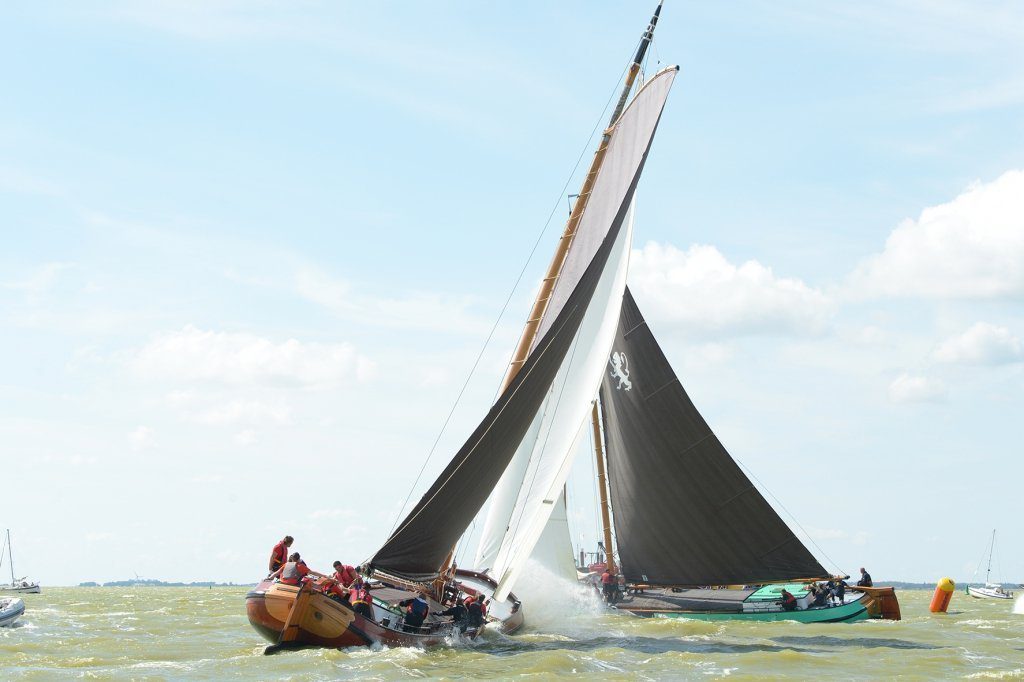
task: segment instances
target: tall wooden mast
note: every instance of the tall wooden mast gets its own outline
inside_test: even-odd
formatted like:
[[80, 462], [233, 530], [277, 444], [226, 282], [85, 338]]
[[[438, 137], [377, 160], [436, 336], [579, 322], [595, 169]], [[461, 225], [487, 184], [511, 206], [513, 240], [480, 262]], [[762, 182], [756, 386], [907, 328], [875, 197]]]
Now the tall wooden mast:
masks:
[[610, 514], [610, 507], [608, 497], [607, 479], [603, 453], [601, 425], [598, 402], [596, 399], [593, 403], [591, 417], [597, 470], [602, 526], [606, 559], [606, 570], [614, 574], [616, 568], [612, 540]]
[[545, 276], [530, 313], [500, 391], [507, 389], [525, 362], [532, 348], [556, 283], [558, 279], [604, 160], [615, 124], [625, 108], [629, 94], [632, 89], [656, 27], [662, 6], [663, 0], [660, 1], [642, 38], [628, 71], [623, 89], [599, 145]]
[[[630, 93], [635, 83], [659, 18], [664, 0], [660, 0], [642, 37], [636, 53], [629, 67], [622, 92], [602, 137], [580, 191], [534, 303], [498, 394], [503, 393], [510, 385], [526, 361], [532, 348], [553, 292], [600, 171], [616, 122], [624, 110]], [[456, 551], [454, 547], [440, 570], [440, 578], [434, 581], [434, 591], [439, 591], [443, 586], [445, 574], [449, 574]], [[606, 530], [606, 536], [610, 537], [610, 531]]]

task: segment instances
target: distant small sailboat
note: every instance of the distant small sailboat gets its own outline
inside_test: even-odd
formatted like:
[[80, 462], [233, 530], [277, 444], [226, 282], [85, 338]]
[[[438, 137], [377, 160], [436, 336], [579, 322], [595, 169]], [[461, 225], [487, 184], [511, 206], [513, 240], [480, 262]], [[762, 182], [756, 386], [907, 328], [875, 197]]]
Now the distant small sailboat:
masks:
[[41, 593], [41, 588], [38, 582], [31, 581], [24, 577], [16, 579], [15, 574], [10, 534], [10, 530], [7, 528], [5, 541], [2, 553], [0, 553], [0, 565], [2, 565], [3, 559], [6, 557], [10, 565], [11, 582], [8, 585], [0, 584], [0, 593]]
[[0, 599], [0, 627], [5, 627], [13, 625], [15, 621], [23, 615], [25, 608], [23, 600], [19, 598], [10, 597]]
[[984, 587], [967, 586], [967, 594], [975, 598], [984, 599], [999, 599], [1006, 600], [1014, 598], [1014, 593], [1006, 589], [999, 583], [992, 583], [990, 579], [992, 567], [992, 560], [994, 549], [996, 530], [994, 529], [992, 533], [988, 554], [988, 561], [986, 575], [986, 581]]

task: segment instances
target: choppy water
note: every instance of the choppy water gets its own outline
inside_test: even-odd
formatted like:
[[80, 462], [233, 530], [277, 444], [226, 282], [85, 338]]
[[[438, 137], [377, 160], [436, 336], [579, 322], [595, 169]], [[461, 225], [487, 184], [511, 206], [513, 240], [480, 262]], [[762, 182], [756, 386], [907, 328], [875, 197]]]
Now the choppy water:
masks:
[[672, 679], [729, 676], [742, 679], [821, 679], [826, 676], [842, 679], [1024, 679], [1024, 614], [1013, 614], [1014, 604], [973, 600], [957, 592], [947, 616], [928, 614], [929, 591], [903, 591], [899, 594], [905, 620], [898, 622], [875, 621], [825, 625], [786, 623], [712, 623], [646, 620], [605, 612], [591, 595], [553, 584], [524, 596], [530, 627], [515, 638], [490, 633], [481, 641], [425, 651], [410, 649], [307, 650], [263, 657], [264, 643], [249, 626], [244, 611], [244, 588], [45, 588], [41, 595], [25, 595], [27, 611], [17, 627], [0, 629], [0, 678], [34, 680], [97, 679], [178, 680], [325, 680], [348, 679], [383, 680], [429, 677], [545, 678], [573, 674], [598, 674], [603, 679]]

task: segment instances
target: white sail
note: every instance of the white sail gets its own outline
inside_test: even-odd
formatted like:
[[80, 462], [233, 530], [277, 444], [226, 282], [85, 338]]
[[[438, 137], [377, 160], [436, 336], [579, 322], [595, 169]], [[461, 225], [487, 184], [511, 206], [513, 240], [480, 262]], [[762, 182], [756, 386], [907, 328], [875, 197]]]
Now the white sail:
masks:
[[[616, 123], [604, 161], [541, 323], [536, 339], [541, 338], [556, 317], [607, 235], [625, 199], [632, 191], [677, 70], [673, 66], [655, 75], [637, 94]], [[523, 488], [531, 485], [528, 472], [537, 447], [542, 415], [550, 410], [551, 399], [560, 383], [556, 381], [546, 403], [535, 417], [530, 429], [492, 494], [474, 565], [480, 569], [496, 569], [500, 562], [504, 567], [510, 546], [517, 500], [521, 500]], [[615, 270], [614, 259], [610, 258], [605, 270]]]
[[553, 392], [545, 403], [540, 433], [501, 548], [491, 574], [500, 583], [495, 593], [497, 599], [504, 599], [513, 586], [518, 573], [530, 555], [551, 514], [569, 472], [575, 451], [572, 447], [578, 435], [585, 426], [610, 353], [625, 285], [629, 251], [632, 239], [632, 216], [619, 232], [606, 266], [580, 327], [574, 348], [570, 350], [552, 384]]
[[574, 555], [568, 523], [568, 517], [564, 489], [555, 504], [551, 514], [531, 554], [531, 558], [552, 573], [560, 577], [574, 582], [577, 578]]
[[517, 498], [522, 487], [541, 426], [544, 407], [534, 417], [527, 433], [491, 495], [487, 514], [473, 566], [476, 570], [490, 572], [495, 565], [502, 542], [506, 535]]

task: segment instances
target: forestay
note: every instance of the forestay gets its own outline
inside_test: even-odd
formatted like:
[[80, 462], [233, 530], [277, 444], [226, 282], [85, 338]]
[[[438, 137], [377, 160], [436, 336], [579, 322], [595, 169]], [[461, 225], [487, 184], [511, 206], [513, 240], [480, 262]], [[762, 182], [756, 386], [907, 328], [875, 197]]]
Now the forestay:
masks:
[[606, 377], [600, 390], [611, 497], [621, 570], [629, 582], [657, 585], [692, 586], [761, 583], [824, 577], [829, 575], [750, 482], [699, 413], [681, 385], [627, 289]]

